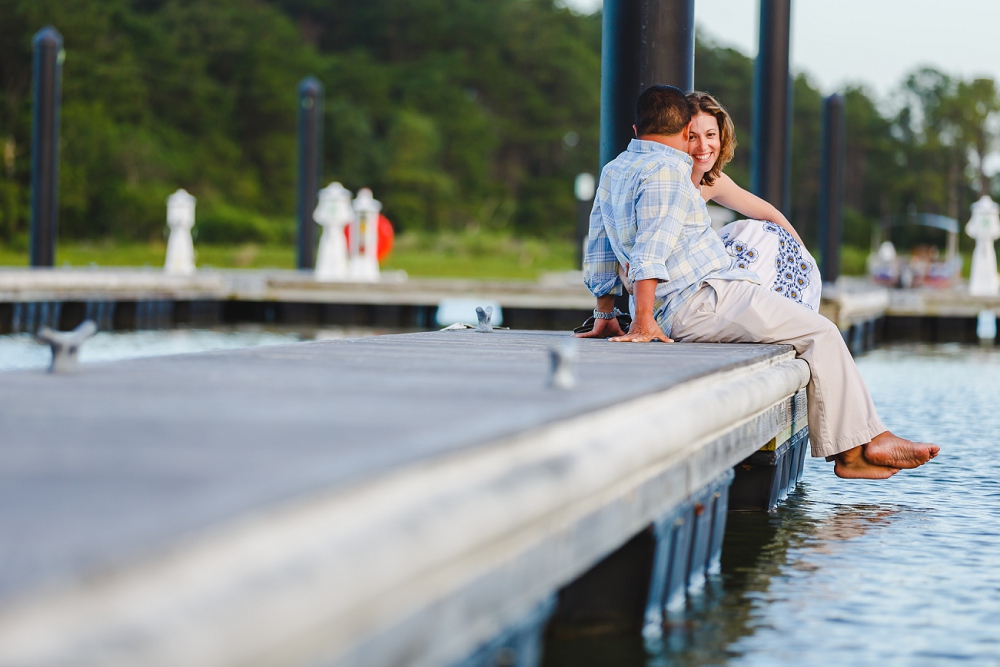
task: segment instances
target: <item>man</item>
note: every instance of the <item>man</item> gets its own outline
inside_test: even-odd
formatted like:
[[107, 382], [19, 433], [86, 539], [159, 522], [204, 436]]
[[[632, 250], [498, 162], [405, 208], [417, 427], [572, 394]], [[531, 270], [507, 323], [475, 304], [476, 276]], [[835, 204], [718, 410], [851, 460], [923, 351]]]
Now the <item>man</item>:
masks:
[[[712, 228], [706, 205], [691, 181], [692, 158], [685, 152], [692, 115], [683, 92], [671, 86], [652, 86], [640, 96], [636, 106], [636, 137], [625, 151], [603, 169], [591, 217], [588, 243], [584, 261], [585, 283], [597, 299], [594, 330], [578, 336], [608, 338], [616, 342], [673, 342], [669, 335], [682, 342], [789, 343], [809, 366], [812, 375], [807, 389], [812, 453], [835, 461], [835, 474], [845, 478], [886, 479], [904, 468], [917, 468], [938, 454], [938, 446], [897, 438], [884, 427], [838, 329], [829, 320], [760, 286], [754, 273], [737, 268]], [[627, 278], [633, 285], [635, 315], [628, 333], [622, 332], [615, 317], [614, 297], [623, 291], [618, 267], [626, 267]]]

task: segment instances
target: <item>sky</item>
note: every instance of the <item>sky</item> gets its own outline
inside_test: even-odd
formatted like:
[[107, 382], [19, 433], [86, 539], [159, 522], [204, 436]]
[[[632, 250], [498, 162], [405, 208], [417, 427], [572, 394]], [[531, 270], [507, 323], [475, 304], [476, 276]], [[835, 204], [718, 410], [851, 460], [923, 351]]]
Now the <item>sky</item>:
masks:
[[[985, 76], [1000, 79], [1000, 0], [794, 0], [792, 6], [792, 32], [791, 55], [793, 71], [806, 73], [825, 95], [839, 91], [847, 84], [865, 83], [880, 101], [886, 102], [907, 73], [919, 66], [929, 65], [949, 74], [966, 78]], [[695, 0], [696, 24], [720, 44], [733, 47], [754, 57], [757, 50], [759, 0]], [[563, 0], [565, 4], [581, 12], [592, 12], [601, 6], [601, 0]]]

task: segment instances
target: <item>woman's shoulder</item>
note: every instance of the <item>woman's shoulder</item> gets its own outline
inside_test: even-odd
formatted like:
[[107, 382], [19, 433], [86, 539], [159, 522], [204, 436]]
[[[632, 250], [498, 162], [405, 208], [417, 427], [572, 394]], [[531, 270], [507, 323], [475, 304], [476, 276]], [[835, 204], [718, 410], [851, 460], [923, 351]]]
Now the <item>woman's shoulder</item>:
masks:
[[729, 191], [735, 184], [729, 176], [722, 172], [712, 185], [704, 184], [701, 187], [701, 192], [703, 197], [706, 201], [710, 201], [716, 197]]
[[718, 177], [711, 187], [717, 192], [729, 190], [735, 187], [738, 187], [734, 181], [729, 176], [723, 172]]

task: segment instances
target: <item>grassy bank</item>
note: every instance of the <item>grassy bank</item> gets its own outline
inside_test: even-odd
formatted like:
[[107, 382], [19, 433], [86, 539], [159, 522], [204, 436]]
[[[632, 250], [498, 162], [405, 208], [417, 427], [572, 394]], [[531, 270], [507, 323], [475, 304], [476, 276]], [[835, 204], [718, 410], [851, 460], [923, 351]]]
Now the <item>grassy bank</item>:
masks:
[[[413, 277], [454, 277], [534, 280], [543, 272], [571, 270], [574, 266], [573, 242], [561, 240], [517, 239], [509, 236], [469, 233], [444, 235], [402, 235], [397, 238], [394, 249], [382, 266], [387, 270], [403, 270]], [[83, 267], [94, 265], [108, 267], [162, 267], [165, 256], [165, 243], [67, 242], [59, 243], [56, 254], [56, 263], [60, 266]], [[292, 246], [247, 244], [222, 245], [198, 243], [196, 247], [196, 264], [202, 268], [267, 268], [292, 269], [295, 265], [295, 251]], [[0, 244], [0, 266], [25, 266], [28, 262], [28, 251]]]
[[[383, 264], [385, 270], [404, 270], [412, 277], [444, 277], [525, 280], [535, 280], [543, 272], [572, 270], [575, 266], [572, 241], [562, 240], [518, 239], [510, 236], [467, 232], [458, 234], [404, 234], [397, 238], [393, 251]], [[57, 249], [57, 264], [61, 266], [86, 267], [92, 265], [112, 267], [162, 267], [165, 256], [165, 243], [132, 244], [105, 242], [62, 242]], [[199, 243], [196, 247], [197, 266], [204, 268], [292, 269], [295, 265], [295, 249], [289, 245], [234, 244], [227, 245]], [[841, 274], [846, 275], [865, 275], [868, 250], [843, 245], [841, 252]], [[25, 266], [29, 260], [27, 250], [0, 245], [0, 266]], [[968, 277], [971, 256], [963, 253], [963, 276]]]

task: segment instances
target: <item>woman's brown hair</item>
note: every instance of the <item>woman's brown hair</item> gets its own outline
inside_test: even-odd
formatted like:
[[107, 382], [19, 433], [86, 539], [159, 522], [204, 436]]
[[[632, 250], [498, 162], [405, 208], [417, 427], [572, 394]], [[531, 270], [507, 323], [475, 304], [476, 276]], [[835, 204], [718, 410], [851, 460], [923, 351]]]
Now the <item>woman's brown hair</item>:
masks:
[[720, 175], [725, 165], [732, 160], [737, 144], [734, 125], [727, 111], [716, 99], [706, 92], [693, 91], [687, 94], [687, 99], [693, 116], [702, 113], [714, 116], [717, 120], [719, 128], [720, 149], [718, 157], [712, 168], [702, 176], [701, 185], [713, 185]]

